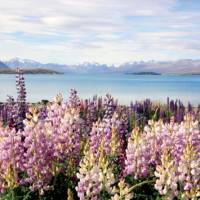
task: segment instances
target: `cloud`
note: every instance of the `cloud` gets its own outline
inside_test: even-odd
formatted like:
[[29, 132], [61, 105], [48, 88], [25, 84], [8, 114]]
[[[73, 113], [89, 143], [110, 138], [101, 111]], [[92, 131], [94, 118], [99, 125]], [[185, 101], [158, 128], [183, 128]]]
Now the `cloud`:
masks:
[[[4, 58], [19, 57], [25, 57], [39, 60], [47, 62], [50, 61], [70, 63], [74, 63], [86, 61], [92, 61], [112, 63], [121, 63], [128, 60], [149, 59], [169, 59], [172, 57], [180, 58], [188, 54], [193, 58], [199, 53], [198, 43], [199, 39], [200, 26], [198, 22], [200, 13], [191, 9], [182, 9], [181, 1], [175, 0], [142, 0], [123, 0], [53, 0], [22, 0], [18, 1], [10, 0], [2, 0], [0, 6], [0, 40], [1, 44], [0, 49], [0, 56]], [[198, 1], [190, 1], [197, 4]]]

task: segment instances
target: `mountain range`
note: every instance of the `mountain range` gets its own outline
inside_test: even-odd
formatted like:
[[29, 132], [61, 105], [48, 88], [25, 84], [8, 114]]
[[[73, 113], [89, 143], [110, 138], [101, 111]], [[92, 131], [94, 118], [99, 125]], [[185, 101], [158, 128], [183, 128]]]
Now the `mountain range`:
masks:
[[16, 67], [20, 67], [27, 70], [34, 69], [44, 69], [56, 71], [64, 73], [128, 73], [149, 72], [153, 72], [165, 74], [166, 73], [171, 73], [182, 74], [189, 73], [191, 74], [200, 73], [200, 60], [185, 59], [174, 61], [150, 61], [130, 62], [124, 63], [118, 66], [114, 65], [101, 64], [97, 63], [91, 63], [87, 62], [80, 64], [72, 65], [52, 63], [46, 63], [46, 64], [36, 61], [28, 59], [13, 58], [13, 59], [6, 61], [0, 61], [0, 68], [8, 68], [15, 69]]

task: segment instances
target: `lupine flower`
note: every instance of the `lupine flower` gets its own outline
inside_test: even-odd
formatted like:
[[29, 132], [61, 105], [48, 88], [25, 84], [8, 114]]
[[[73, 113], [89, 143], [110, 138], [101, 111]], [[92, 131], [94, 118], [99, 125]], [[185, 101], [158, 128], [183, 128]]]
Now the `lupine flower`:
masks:
[[131, 106], [131, 110], [134, 112], [135, 120], [137, 126], [144, 125], [148, 122], [148, 120], [150, 117], [150, 115], [152, 111], [152, 104], [150, 100], [148, 99], [144, 100], [146, 101], [141, 102], [141, 103], [136, 101], [136, 102], [134, 105], [132, 102]]
[[117, 131], [115, 127], [112, 128], [112, 133], [110, 146], [111, 150], [110, 154], [113, 156], [117, 156], [119, 154], [118, 150], [119, 152], [119, 138], [117, 134]]
[[39, 113], [38, 118], [41, 120], [45, 120], [48, 114], [48, 110], [46, 105], [44, 105], [39, 109]]
[[114, 175], [112, 171], [112, 167], [111, 167], [109, 162], [108, 162], [104, 146], [105, 141], [103, 138], [101, 145], [99, 149], [99, 154], [98, 165], [100, 169], [100, 175], [99, 177], [101, 185], [100, 186], [101, 190], [104, 190], [108, 192], [109, 193], [111, 193], [112, 189], [112, 185], [115, 183], [115, 179]]
[[129, 192], [129, 187], [125, 182], [123, 179], [121, 179], [118, 184], [118, 187], [114, 186], [112, 190], [112, 194], [113, 194], [111, 198], [111, 200], [129, 200], [133, 199], [133, 193]]
[[32, 106], [31, 108], [30, 106], [26, 114], [26, 120], [23, 121], [26, 123], [27, 126], [29, 121], [31, 124], [31, 122], [36, 123], [38, 122], [39, 116], [39, 109], [36, 107]]
[[170, 148], [169, 149], [165, 149], [163, 155], [162, 153], [161, 161], [161, 165], [157, 165], [156, 168], [155, 175], [158, 179], [156, 180], [155, 187], [159, 192], [159, 193], [167, 198], [167, 199], [172, 200], [178, 195], [178, 180], [176, 168], [173, 160], [171, 157]]
[[42, 193], [49, 188], [49, 184], [53, 176], [57, 174], [62, 171], [66, 171], [66, 174], [70, 174], [72, 177], [77, 168], [73, 167], [78, 164], [79, 160], [80, 140], [80, 130], [79, 115], [79, 111], [69, 107], [66, 103], [55, 101], [48, 109], [47, 116], [44, 121], [38, 119], [38, 110], [34, 108], [30, 108], [30, 114], [27, 115], [27, 118], [24, 122], [26, 126], [24, 133], [25, 140], [24, 142], [24, 146], [27, 150], [25, 154], [26, 156], [26, 167], [28, 178], [26, 179], [29, 183], [32, 190], [36, 190], [39, 189], [41, 193]]
[[71, 89], [70, 91], [69, 102], [68, 103], [71, 108], [80, 109], [81, 105], [81, 102], [77, 94], [77, 91], [75, 89]]
[[101, 191], [100, 184], [99, 176], [100, 174], [100, 170], [97, 164], [95, 164], [95, 159], [93, 154], [89, 148], [88, 145], [86, 145], [85, 150], [85, 155], [83, 159], [80, 163], [80, 166], [79, 173], [77, 173], [77, 177], [79, 180], [78, 185], [76, 188], [77, 193], [80, 200], [91, 199], [96, 199], [96, 200], [100, 199], [100, 189]]
[[103, 126], [102, 122], [98, 121], [95, 123], [94, 123], [91, 131], [89, 137], [89, 142], [92, 153], [96, 156], [97, 156], [98, 150], [101, 143], [101, 142], [103, 135]]
[[97, 97], [93, 97], [93, 99], [91, 100], [89, 100], [87, 107], [86, 109], [85, 107], [85, 127], [86, 125], [85, 129], [86, 133], [89, 133], [91, 131], [93, 123], [97, 121], [98, 117], [97, 106]]
[[63, 96], [60, 92], [59, 95], [58, 93], [54, 99], [54, 102], [60, 105], [63, 101]]
[[117, 143], [117, 155], [118, 163], [120, 167], [120, 175], [121, 177], [125, 174], [123, 174], [123, 170], [125, 166], [126, 150], [127, 145], [127, 141], [129, 136], [128, 134], [129, 134], [128, 130], [129, 126], [128, 117], [128, 111], [123, 106], [120, 111], [117, 111], [120, 113], [114, 113], [114, 114], [112, 118], [112, 129], [114, 129], [116, 137]]
[[101, 142], [103, 138], [105, 139], [104, 148], [107, 154], [109, 154], [111, 150], [111, 145], [110, 147], [111, 142], [112, 132], [112, 126], [111, 119], [104, 119], [101, 121], [99, 121], [93, 124], [93, 127], [91, 132], [90, 133], [90, 137], [89, 139], [92, 151], [97, 154], [100, 147]]
[[117, 104], [117, 103], [114, 99], [110, 94], [107, 94], [105, 98], [104, 97], [103, 108], [105, 112], [104, 117], [105, 119], [109, 119], [113, 117], [112, 116], [116, 108]]
[[8, 129], [0, 129], [0, 180], [0, 191], [3, 192], [7, 189], [13, 189], [20, 185], [21, 183], [20, 177], [20, 173], [24, 171], [24, 164], [25, 160], [24, 155], [24, 151], [23, 144], [21, 138], [22, 135], [21, 132], [16, 133], [15, 129], [10, 130]]
[[165, 129], [165, 126], [163, 126], [163, 122], [161, 120], [157, 121], [149, 120], [148, 125], [149, 126], [145, 126], [144, 131], [144, 132], [146, 135], [146, 142], [147, 140], [146, 146], [148, 146], [149, 150], [150, 157], [149, 164], [153, 166], [154, 166], [160, 163], [161, 155], [161, 150], [164, 146], [169, 144], [171, 141], [169, 136], [169, 132]]
[[16, 85], [18, 97], [17, 98], [18, 111], [17, 115], [18, 113], [18, 118], [16, 126], [17, 126], [17, 129], [21, 129], [22, 131], [24, 124], [23, 126], [23, 121], [25, 117], [27, 107], [26, 104], [26, 94], [25, 81], [23, 75], [23, 70], [19, 68], [17, 68], [16, 79]]
[[[51, 139], [53, 143], [54, 156], [59, 163], [62, 164], [67, 164], [67, 169], [65, 170], [69, 170], [72, 174], [72, 169], [74, 169], [73, 165], [74, 165], [78, 164], [79, 160], [80, 143], [81, 131], [81, 124], [79, 114], [79, 110], [77, 110], [68, 106], [68, 104], [64, 103], [59, 104], [55, 102], [48, 109], [48, 113], [46, 118], [45, 119], [44, 128], [48, 135], [50, 135]], [[62, 169], [56, 169], [55, 173], [60, 172], [58, 171]]]
[[191, 143], [188, 143], [185, 148], [183, 154], [179, 163], [178, 169], [179, 175], [179, 181], [183, 188], [183, 191], [182, 198], [187, 199], [194, 199], [198, 197], [200, 197], [200, 154], [200, 144], [199, 142], [198, 149], [194, 147]]
[[38, 124], [28, 127], [26, 127], [24, 133], [25, 140], [24, 141], [24, 146], [26, 150], [25, 154], [25, 167], [28, 177], [24, 181], [30, 184], [30, 189], [33, 190], [39, 190], [40, 194], [43, 194], [45, 190], [49, 190], [49, 184], [53, 176], [53, 171], [52, 173], [53, 165], [53, 153], [54, 155], [53, 149], [54, 151], [52, 140], [50, 136], [48, 135], [44, 129], [44, 124], [41, 122], [36, 123]]
[[69, 187], [67, 190], [67, 197], [68, 195], [67, 200], [74, 200], [73, 195], [73, 193]]
[[125, 172], [127, 175], [132, 174], [136, 180], [137, 179], [140, 177], [146, 177], [149, 173], [149, 168], [150, 154], [150, 150], [147, 144], [147, 142], [144, 134], [140, 133], [138, 129], [134, 129], [136, 130], [133, 130], [131, 137], [129, 138], [128, 145], [126, 152], [126, 156], [127, 158], [125, 162]]
[[[78, 175], [77, 173], [77, 178], [80, 180], [76, 189], [78, 193], [78, 195], [80, 199], [101, 199], [100, 196], [100, 192], [104, 190], [110, 193], [112, 190], [112, 185], [115, 181], [114, 175], [107, 159], [106, 156], [104, 148], [104, 141], [103, 139], [100, 146], [98, 156], [99, 154], [99, 158], [94, 156], [94, 155], [90, 149], [85, 150], [85, 155], [83, 159], [80, 164], [80, 169]], [[86, 148], [90, 148], [87, 145]]]
[[[61, 94], [57, 95], [55, 99], [44, 106], [40, 104], [27, 106], [25, 102], [25, 95], [23, 78], [17, 77], [19, 93], [17, 102], [11, 96], [6, 103], [0, 105], [0, 186], [1, 192], [14, 189], [22, 185], [40, 193], [46, 195], [45, 191], [54, 186], [53, 180], [62, 175], [69, 181], [66, 185], [66, 191], [69, 200], [73, 198], [72, 192], [75, 188], [79, 199], [101, 199], [108, 196], [112, 199], [134, 199], [140, 191], [141, 183], [146, 184], [153, 183], [156, 177], [155, 188], [165, 199], [181, 198], [188, 199], [198, 199], [200, 195], [199, 186], [200, 167], [199, 152], [200, 146], [199, 111], [194, 109], [190, 104], [186, 109], [180, 101], [168, 101], [167, 106], [153, 105], [149, 100], [129, 106], [121, 106], [108, 94], [105, 99], [95, 97], [91, 99], [81, 100], [75, 90], [71, 90], [69, 101], [64, 102]], [[21, 118], [18, 117], [20, 102], [27, 108], [21, 111], [27, 114]], [[133, 182], [137, 184], [129, 187], [128, 183]], [[23, 128], [19, 126], [18, 122], [22, 122]], [[136, 188], [134, 195], [131, 191]], [[138, 124], [133, 122], [138, 120]]]
[[16, 102], [12, 96], [8, 96], [7, 102], [0, 106], [0, 120], [2, 120], [4, 124], [4, 125], [8, 125], [10, 128], [14, 128], [17, 130], [23, 130], [24, 125], [23, 122], [27, 110], [26, 97], [26, 93], [25, 82], [22, 69], [17, 68], [16, 73], [16, 87], [18, 96]]

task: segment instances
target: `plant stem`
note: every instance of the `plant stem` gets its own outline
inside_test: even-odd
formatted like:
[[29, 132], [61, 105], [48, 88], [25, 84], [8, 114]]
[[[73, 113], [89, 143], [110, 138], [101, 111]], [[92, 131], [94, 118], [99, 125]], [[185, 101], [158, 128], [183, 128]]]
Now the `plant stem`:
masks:
[[15, 193], [13, 189], [11, 191], [11, 199], [14, 200], [15, 200]]
[[131, 190], [134, 190], [136, 188], [149, 183], [153, 183], [156, 181], [152, 180], [146, 180], [148, 181], [144, 181], [132, 186], [133, 187], [130, 187], [127, 193], [120, 197], [120, 199], [123, 199], [123, 197], [131, 192], [133, 191]]

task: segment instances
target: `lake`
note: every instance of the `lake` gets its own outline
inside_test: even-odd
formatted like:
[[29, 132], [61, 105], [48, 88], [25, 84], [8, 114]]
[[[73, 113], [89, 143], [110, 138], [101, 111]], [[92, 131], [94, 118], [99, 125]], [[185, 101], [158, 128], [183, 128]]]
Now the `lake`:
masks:
[[[196, 105], [200, 103], [200, 76], [186, 76], [164, 75], [161, 76], [151, 75], [104, 74], [66, 74], [62, 75], [25, 75], [28, 102], [36, 102], [42, 99], [46, 99], [50, 100], [54, 98], [54, 96], [60, 92], [67, 98], [71, 88], [75, 88], [80, 96], [83, 98], [89, 98], [96, 94], [99, 96], [103, 96], [107, 93], [111, 93], [116, 98], [118, 98], [119, 102], [123, 104], [128, 104], [132, 101], [138, 100], [142, 100], [146, 98], [162, 102], [166, 102], [167, 97], [174, 99], [181, 99], [185, 103], [191, 102], [192, 104]], [[6, 75], [0, 74], [0, 101], [5, 101], [7, 94], [16, 97], [15, 80], [15, 75]]]

